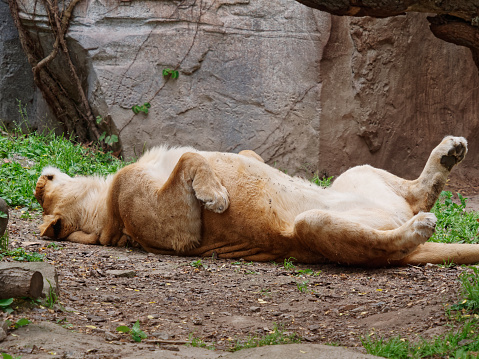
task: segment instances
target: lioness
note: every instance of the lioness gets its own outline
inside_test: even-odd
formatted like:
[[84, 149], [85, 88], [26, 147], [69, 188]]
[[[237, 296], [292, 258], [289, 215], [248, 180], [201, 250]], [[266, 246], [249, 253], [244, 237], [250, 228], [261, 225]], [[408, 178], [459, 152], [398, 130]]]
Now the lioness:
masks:
[[453, 262], [459, 264], [479, 263], [479, 245], [425, 243], [435, 230], [436, 216], [428, 212], [436, 201], [453, 166], [462, 161], [467, 151], [467, 142], [464, 138], [447, 136], [432, 152], [420, 177], [415, 180], [404, 180], [388, 172], [365, 165], [350, 169], [336, 179], [330, 188], [325, 189], [299, 178], [293, 178], [264, 163], [260, 156], [251, 151], [243, 151], [238, 154], [199, 151], [189, 147], [175, 148], [159, 147], [149, 150], [135, 163], [127, 166], [108, 178], [92, 177], [71, 177], [52, 167], [45, 168], [37, 182], [35, 194], [44, 211], [41, 235], [86, 244], [123, 245], [131, 238], [149, 252], [190, 256], [210, 256], [215, 253], [219, 258], [241, 258], [254, 261], [269, 261], [292, 257], [303, 263], [334, 262], [351, 265], [377, 266]]

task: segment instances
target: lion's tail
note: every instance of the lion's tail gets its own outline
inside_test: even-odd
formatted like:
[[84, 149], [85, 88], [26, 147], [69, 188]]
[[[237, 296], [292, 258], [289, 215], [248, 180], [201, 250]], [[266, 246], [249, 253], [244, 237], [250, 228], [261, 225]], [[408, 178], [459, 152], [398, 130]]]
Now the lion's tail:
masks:
[[432, 242], [427, 242], [417, 247], [418, 248], [406, 257], [400, 260], [398, 264], [403, 265], [411, 264], [412, 265], [423, 265], [427, 263], [438, 264], [472, 264], [479, 263], [479, 244], [436, 243]]

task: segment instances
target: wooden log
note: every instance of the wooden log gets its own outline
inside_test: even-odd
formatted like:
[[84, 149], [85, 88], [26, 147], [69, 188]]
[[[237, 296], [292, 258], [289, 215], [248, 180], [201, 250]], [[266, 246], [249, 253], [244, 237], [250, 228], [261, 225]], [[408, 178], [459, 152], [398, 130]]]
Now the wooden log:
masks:
[[41, 296], [43, 289], [43, 276], [40, 272], [27, 270], [16, 267], [9, 268], [0, 269], [0, 299], [24, 297], [37, 298]]

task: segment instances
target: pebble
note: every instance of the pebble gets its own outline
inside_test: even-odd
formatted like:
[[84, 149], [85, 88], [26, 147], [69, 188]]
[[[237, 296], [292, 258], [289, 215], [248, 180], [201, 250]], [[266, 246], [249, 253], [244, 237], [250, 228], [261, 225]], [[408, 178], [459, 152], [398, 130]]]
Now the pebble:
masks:
[[261, 308], [256, 306], [251, 306], [250, 309], [251, 312], [260, 312]]
[[120, 336], [118, 334], [110, 332], [111, 331], [105, 331], [105, 340], [108, 341], [116, 341], [120, 339]]

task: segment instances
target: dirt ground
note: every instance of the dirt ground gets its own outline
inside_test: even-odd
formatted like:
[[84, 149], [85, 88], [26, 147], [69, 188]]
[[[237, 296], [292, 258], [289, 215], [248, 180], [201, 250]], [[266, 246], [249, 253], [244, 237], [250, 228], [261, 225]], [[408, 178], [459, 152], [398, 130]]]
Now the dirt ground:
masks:
[[[296, 265], [291, 269], [285, 268], [283, 263], [257, 263], [209, 258], [204, 259], [153, 255], [136, 249], [89, 246], [66, 242], [52, 242], [38, 236], [39, 217], [22, 219], [20, 210], [12, 210], [9, 224], [10, 246], [45, 253], [47, 262], [55, 266], [59, 276], [59, 303], [52, 309], [40, 306], [22, 306], [10, 315], [0, 314], [0, 319], [16, 320], [26, 317], [35, 324], [57, 327], [61, 334], [53, 334], [54, 328], [42, 330], [56, 338], [56, 347], [44, 346], [27, 341], [33, 332], [29, 334], [29, 326], [9, 332], [7, 339], [0, 343], [0, 350], [24, 358], [33, 358], [45, 354], [54, 357], [120, 358], [166, 349], [173, 355], [188, 357], [187, 348], [183, 343], [198, 337], [208, 345], [214, 345], [217, 351], [205, 350], [190, 356], [209, 358], [217, 357], [234, 347], [237, 341], [244, 342], [251, 336], [268, 334], [276, 325], [284, 326], [286, 334], [297, 333], [302, 339], [302, 343], [339, 344], [343, 346], [361, 348], [361, 337], [373, 333], [387, 337], [399, 335], [404, 338], [433, 337], [449, 330], [445, 309], [449, 305], [457, 302], [459, 287], [458, 276], [463, 268], [438, 266], [368, 269], [327, 265]], [[114, 329], [121, 325], [132, 326], [138, 319], [148, 339], [140, 343], [133, 343], [126, 334], [119, 333]], [[479, 210], [479, 196], [473, 192], [468, 207]], [[69, 332], [82, 337], [77, 348], [70, 339]], [[315, 274], [306, 274], [310, 270]]]

